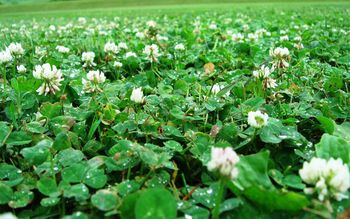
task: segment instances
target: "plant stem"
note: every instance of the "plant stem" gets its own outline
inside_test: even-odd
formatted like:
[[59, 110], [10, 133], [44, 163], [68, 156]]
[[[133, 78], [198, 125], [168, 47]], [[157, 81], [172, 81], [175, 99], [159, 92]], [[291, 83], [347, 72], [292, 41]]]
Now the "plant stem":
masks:
[[226, 179], [223, 177], [221, 177], [219, 183], [219, 190], [216, 197], [215, 203], [215, 207], [213, 213], [213, 219], [219, 219], [219, 212], [221, 201], [223, 197], [225, 187], [226, 183]]

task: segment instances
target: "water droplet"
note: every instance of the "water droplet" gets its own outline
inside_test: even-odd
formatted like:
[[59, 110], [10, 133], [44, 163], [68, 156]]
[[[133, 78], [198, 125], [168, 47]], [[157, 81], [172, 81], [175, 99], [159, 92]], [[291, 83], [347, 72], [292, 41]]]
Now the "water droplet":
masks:
[[289, 136], [284, 135], [280, 135], [279, 138], [284, 139], [285, 139]]
[[187, 214], [185, 214], [185, 219], [192, 219], [192, 216]]

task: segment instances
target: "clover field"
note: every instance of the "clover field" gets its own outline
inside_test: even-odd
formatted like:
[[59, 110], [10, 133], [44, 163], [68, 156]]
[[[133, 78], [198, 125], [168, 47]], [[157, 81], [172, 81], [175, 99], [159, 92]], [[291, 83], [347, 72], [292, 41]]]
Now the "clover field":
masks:
[[350, 186], [350, 92], [350, 2], [329, 2], [208, 4], [184, 6], [163, 6], [159, 8], [93, 9], [76, 12], [68, 10], [27, 14], [12, 13], [0, 15], [0, 212], [11, 218], [118, 218], [129, 219], [284, 218], [348, 218], [350, 214], [349, 190]]

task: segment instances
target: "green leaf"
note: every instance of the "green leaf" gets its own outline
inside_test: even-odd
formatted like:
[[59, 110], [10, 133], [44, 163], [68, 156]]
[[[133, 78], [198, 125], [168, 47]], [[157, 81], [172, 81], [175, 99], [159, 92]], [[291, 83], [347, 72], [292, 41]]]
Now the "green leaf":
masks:
[[94, 134], [101, 122], [101, 120], [95, 120], [91, 126], [90, 130], [89, 130], [87, 139], [90, 140], [91, 140]]
[[56, 156], [56, 157], [60, 163], [64, 166], [69, 166], [80, 161], [84, 158], [84, 154], [79, 150], [75, 150], [70, 148], [59, 152]]
[[25, 191], [16, 191], [13, 195], [12, 201], [9, 202], [9, 206], [12, 208], [21, 208], [27, 206], [33, 200], [34, 196], [33, 192], [31, 191], [27, 191], [23, 190]]
[[117, 188], [118, 194], [122, 197], [123, 197], [131, 193], [136, 191], [140, 188], [140, 184], [134, 180], [126, 180], [118, 184]]
[[240, 160], [237, 164], [237, 166], [239, 173], [236, 182], [240, 184], [240, 186], [244, 188], [248, 188], [252, 186], [262, 186], [266, 188], [271, 188], [272, 184], [268, 176], [267, 170], [269, 157], [269, 152], [267, 151], [263, 151], [265, 152], [259, 152], [259, 153], [246, 156], [242, 156], [241, 155]]
[[62, 112], [62, 106], [59, 102], [55, 103], [50, 103], [46, 102], [41, 105], [40, 110], [39, 110], [42, 115], [50, 119], [54, 118], [55, 117], [60, 116]]
[[57, 187], [56, 181], [53, 179], [45, 176], [38, 181], [37, 182], [37, 187], [39, 191], [43, 194], [47, 196], [55, 197], [59, 195], [59, 193]]
[[220, 215], [223, 212], [229, 211], [238, 207], [243, 204], [242, 200], [237, 198], [229, 198], [231, 199], [226, 199], [225, 201], [221, 203], [219, 213], [220, 211]]
[[350, 143], [349, 143], [345, 140], [343, 138], [327, 134], [324, 134], [321, 138], [320, 142], [319, 143], [315, 145], [316, 149], [316, 153], [317, 157], [323, 158], [325, 159], [336, 158], [334, 159], [340, 158], [344, 161], [342, 162], [349, 164], [350, 158]]
[[74, 118], [69, 116], [59, 116], [52, 118], [49, 123], [50, 131], [51, 129], [56, 136], [62, 132], [67, 132], [72, 128], [75, 123], [76, 122]]
[[103, 145], [103, 144], [95, 140], [90, 140], [84, 145], [83, 150], [84, 152], [90, 155], [97, 155], [97, 152], [106, 146]]
[[198, 219], [209, 218], [210, 212], [206, 208], [195, 206], [192, 207], [184, 210], [182, 211], [187, 215], [191, 216], [192, 219]]
[[193, 192], [192, 196], [195, 201], [199, 203], [208, 208], [213, 208], [215, 205], [215, 200], [216, 196], [213, 194], [217, 194], [218, 190], [218, 183], [214, 183], [209, 186], [211, 187], [202, 188], [198, 188]]
[[81, 182], [84, 178], [87, 169], [87, 165], [83, 163], [75, 163], [70, 166], [63, 169], [62, 173], [62, 177], [64, 181], [71, 183], [77, 183]]
[[32, 147], [23, 148], [20, 152], [23, 156], [27, 162], [33, 165], [39, 165], [45, 162], [47, 159], [50, 153], [49, 154], [49, 149], [50, 149], [52, 145], [52, 141], [45, 139], [44, 139]]
[[22, 172], [22, 171], [14, 166], [3, 163], [1, 163], [0, 166], [0, 183], [2, 183], [10, 187], [16, 186], [17, 185], [23, 181]]
[[84, 183], [93, 188], [96, 189], [102, 188], [106, 183], [107, 181], [107, 177], [104, 173], [104, 170], [102, 169], [89, 169], [86, 173], [85, 177], [84, 178]]
[[5, 204], [6, 204], [10, 201], [12, 200], [13, 191], [12, 191], [11, 187], [8, 186], [0, 182], [0, 205]]
[[175, 141], [171, 140], [166, 142], [165, 141], [164, 146], [172, 151], [181, 152], [183, 149], [181, 144]]
[[335, 122], [331, 119], [323, 116], [319, 116], [315, 118], [320, 122], [322, 127], [325, 131], [325, 132], [329, 134], [333, 134], [333, 133], [335, 129]]
[[175, 219], [177, 214], [177, 207], [176, 202], [172, 194], [167, 190], [163, 188], [152, 188], [147, 190], [143, 192], [137, 201], [135, 207], [135, 218], [138, 219], [147, 219], [147, 218], [151, 219], [155, 218], [160, 219]]
[[0, 147], [4, 144], [2, 143], [5, 143], [6, 138], [8, 137], [11, 131], [11, 129], [8, 125], [8, 123], [4, 122], [0, 122]]
[[71, 147], [71, 143], [69, 137], [66, 132], [62, 132], [57, 135], [53, 144], [53, 148], [56, 150], [63, 150]]
[[280, 120], [272, 118], [270, 118], [268, 122], [267, 126], [263, 127], [260, 134], [260, 138], [263, 142], [275, 144], [282, 142], [282, 140], [292, 140], [298, 143], [302, 143], [306, 141], [306, 139], [297, 131], [295, 127], [291, 126], [284, 126]]
[[63, 219], [89, 219], [89, 216], [82, 212], [78, 211], [79, 212], [76, 212], [71, 215], [67, 215], [62, 218]]
[[306, 207], [309, 203], [308, 199], [303, 195], [293, 192], [281, 192], [276, 189], [265, 189], [258, 186], [253, 186], [249, 188], [244, 191], [244, 195], [249, 199], [254, 202], [270, 210], [298, 211]]
[[81, 184], [75, 184], [77, 185], [70, 186], [64, 189], [64, 197], [70, 198], [74, 197], [76, 201], [83, 201], [89, 198], [90, 194], [89, 195], [89, 190], [84, 184], [80, 183]]
[[11, 145], [24, 145], [29, 144], [32, 140], [32, 136], [26, 132], [22, 131], [15, 131], [13, 132], [12, 132], [6, 141], [6, 144]]
[[341, 137], [346, 140], [346, 141], [350, 143], [350, 122], [345, 122], [340, 125], [335, 125], [335, 129], [333, 134], [336, 136]]
[[26, 128], [29, 132], [34, 133], [41, 134], [47, 131], [47, 128], [43, 127], [41, 123], [33, 121], [33, 122], [28, 123], [26, 126]]
[[121, 215], [121, 217], [123, 219], [134, 219], [135, 217], [135, 207], [136, 203], [141, 195], [142, 192], [137, 192], [129, 194], [123, 199], [120, 209]]
[[92, 205], [102, 211], [109, 211], [117, 207], [118, 203], [119, 203], [118, 198], [114, 193], [108, 190], [98, 190], [93, 196], [92, 194], [91, 201]]
[[49, 207], [57, 205], [59, 203], [60, 199], [59, 197], [46, 197], [48, 198], [43, 198], [40, 202], [41, 206], [45, 207]]

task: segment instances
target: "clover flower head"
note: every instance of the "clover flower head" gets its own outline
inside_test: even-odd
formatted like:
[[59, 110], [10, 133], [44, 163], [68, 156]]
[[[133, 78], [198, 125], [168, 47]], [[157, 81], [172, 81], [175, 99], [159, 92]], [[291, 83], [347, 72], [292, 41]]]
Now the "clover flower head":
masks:
[[269, 118], [267, 114], [262, 112], [258, 110], [259, 111], [250, 111], [248, 114], [248, 124], [253, 127], [256, 128], [261, 128], [267, 125], [268, 121], [268, 117]]
[[23, 73], [27, 71], [26, 67], [24, 65], [20, 65], [16, 67], [18, 72], [21, 73]]
[[184, 44], [180, 43], [175, 45], [174, 49], [178, 51], [182, 51], [186, 49], [185, 48]]
[[70, 49], [64, 46], [58, 45], [57, 47], [56, 45], [56, 50], [60, 53], [61, 53], [65, 54], [70, 52]]
[[83, 88], [86, 93], [92, 93], [96, 91], [101, 92], [102, 90], [99, 86], [99, 84], [101, 84], [105, 82], [106, 78], [103, 72], [101, 72], [99, 70], [95, 71], [89, 71], [86, 76], [87, 78], [87, 80], [83, 79], [82, 78]]
[[0, 51], [0, 64], [8, 63], [12, 61], [13, 58], [9, 49], [5, 49], [7, 50]]
[[87, 67], [96, 66], [95, 62], [94, 64], [95, 53], [93, 52], [83, 52], [82, 55], [82, 60], [84, 63], [83, 67]]
[[46, 94], [51, 93], [55, 94], [58, 91], [60, 91], [60, 82], [64, 80], [62, 76], [61, 70], [57, 69], [55, 65], [51, 65], [47, 63], [46, 64], [40, 65], [36, 65], [34, 70], [33, 73], [34, 78], [38, 79], [43, 80], [43, 82], [41, 86], [37, 89], [38, 94], [41, 95], [48, 95]]
[[289, 67], [289, 63], [287, 62], [290, 58], [290, 53], [288, 49], [289, 48], [285, 48], [277, 47], [278, 48], [270, 49], [270, 56], [273, 60], [272, 62], [274, 67], [279, 68], [285, 68]]
[[238, 174], [238, 170], [236, 166], [236, 164], [240, 161], [239, 157], [233, 149], [229, 147], [224, 148], [220, 148], [212, 147], [211, 150], [211, 159], [208, 163], [207, 166], [209, 171], [217, 171], [222, 175], [228, 177], [232, 179], [236, 178]]
[[323, 201], [329, 198], [334, 198], [339, 201], [348, 198], [348, 196], [344, 194], [350, 187], [350, 174], [348, 166], [339, 158], [337, 159], [332, 158], [328, 160], [313, 157], [309, 162], [304, 162], [302, 169], [299, 170], [299, 174], [303, 181], [307, 184], [313, 186], [304, 189], [305, 194], [312, 194], [317, 193], [319, 201]]
[[130, 100], [136, 103], [142, 103], [143, 101], [144, 95], [141, 87], [137, 88], [134, 88], [130, 97]]
[[19, 43], [11, 43], [8, 47], [8, 49], [12, 55], [19, 56], [23, 55], [24, 54], [24, 50], [21, 44]]
[[150, 62], [158, 62], [158, 58], [160, 55], [158, 46], [155, 44], [151, 44], [153, 45], [149, 45], [145, 46], [143, 53], [146, 54], [147, 58]]

